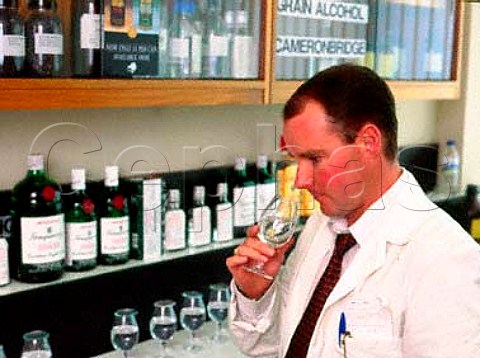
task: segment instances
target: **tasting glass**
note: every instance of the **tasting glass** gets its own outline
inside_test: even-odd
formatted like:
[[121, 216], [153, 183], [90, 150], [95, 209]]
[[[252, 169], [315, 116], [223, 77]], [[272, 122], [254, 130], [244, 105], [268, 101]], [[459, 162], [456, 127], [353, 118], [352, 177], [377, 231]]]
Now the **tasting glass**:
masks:
[[23, 344], [21, 358], [52, 358], [52, 353], [51, 348], [49, 342], [49, 336], [48, 332], [40, 330], [33, 330], [35, 331], [28, 332], [23, 335]]
[[[270, 202], [264, 210], [258, 222], [258, 236], [261, 241], [274, 248], [278, 248], [284, 245], [292, 236], [295, 231], [298, 220], [298, 201], [290, 197], [284, 197], [276, 195]], [[270, 280], [274, 278], [266, 273], [263, 268], [263, 263], [258, 262], [253, 265], [244, 266], [246, 270], [260, 275]]]
[[168, 300], [159, 300], [154, 303], [154, 309], [149, 326], [151, 337], [156, 340], [159, 340], [161, 344], [160, 352], [158, 358], [175, 358], [167, 353], [167, 342], [174, 334], [177, 328], [177, 318], [175, 308], [176, 303], [172, 300], [166, 299]]
[[138, 343], [139, 337], [139, 329], [136, 317], [138, 313], [135, 309], [129, 308], [123, 308], [115, 311], [113, 325], [111, 332], [111, 342], [114, 349], [122, 351], [124, 358], [128, 358], [128, 352]]
[[206, 319], [206, 310], [202, 293], [195, 291], [186, 291], [181, 294], [183, 299], [181, 311], [180, 312], [180, 322], [183, 328], [188, 331], [190, 335], [189, 339], [184, 346], [184, 349], [190, 352], [198, 352], [204, 349], [196, 336], [197, 331], [204, 323]]
[[226, 333], [222, 326], [224, 321], [227, 319], [230, 300], [230, 291], [228, 286], [224, 283], [217, 283], [209, 285], [209, 298], [207, 306], [207, 311], [210, 319], [216, 323], [216, 327], [215, 332], [211, 340], [218, 343], [224, 343], [228, 338]]

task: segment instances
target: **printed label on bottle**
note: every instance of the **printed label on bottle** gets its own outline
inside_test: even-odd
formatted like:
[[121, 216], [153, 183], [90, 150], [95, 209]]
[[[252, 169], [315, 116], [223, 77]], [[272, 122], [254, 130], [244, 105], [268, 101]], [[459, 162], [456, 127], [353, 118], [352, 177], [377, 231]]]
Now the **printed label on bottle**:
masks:
[[233, 193], [234, 227], [241, 227], [253, 225], [255, 220], [255, 186], [249, 186], [247, 187], [234, 188]]
[[[5, 35], [0, 37], [0, 55], [2, 52], [5, 56], [18, 57], [25, 57], [25, 37], [18, 35]], [[2, 48], [3, 45], [3, 50]]]
[[258, 221], [269, 203], [274, 198], [276, 190], [276, 184], [274, 183], [257, 184], [256, 191], [256, 220]]
[[66, 243], [67, 247], [66, 254], [66, 262], [68, 265], [72, 265], [73, 261], [90, 260], [97, 257], [97, 231], [96, 220], [91, 222], [81, 223], [66, 223]]
[[478, 241], [480, 241], [480, 218], [476, 218], [471, 220], [471, 224], [470, 233], [473, 238]]
[[119, 254], [128, 253], [130, 248], [129, 235], [129, 219], [127, 215], [123, 217], [115, 218], [101, 218], [101, 254]]
[[21, 229], [22, 264], [46, 264], [59, 261], [65, 259], [65, 235], [64, 214], [42, 217], [22, 217], [20, 221]]
[[200, 74], [201, 70], [202, 58], [202, 54], [201, 50], [202, 46], [202, 37], [198, 35], [192, 35], [191, 38], [191, 54], [192, 58], [191, 69], [191, 73], [192, 75], [196, 75]]
[[34, 42], [35, 54], [40, 55], [44, 54], [55, 55], [63, 55], [63, 35], [59, 34], [55, 34], [35, 33], [34, 36]]
[[185, 231], [185, 226], [186, 222], [185, 217], [185, 213], [181, 210], [173, 210], [171, 211], [167, 211], [165, 215], [165, 231], [164, 248], [167, 250], [175, 250], [182, 249], [186, 247]]
[[0, 238], [0, 286], [7, 285], [10, 281], [9, 266], [8, 255], [8, 244], [5, 238]]
[[250, 36], [235, 36], [233, 40], [233, 56], [232, 60], [233, 64], [233, 68], [232, 77], [237, 78], [244, 78], [253, 77], [251, 66], [251, 56], [245, 56], [245, 54], [251, 54], [253, 50], [253, 38]]
[[219, 242], [227, 241], [233, 239], [233, 212], [231, 203], [221, 203], [216, 206], [217, 223], [216, 232], [216, 236], [215, 240]]
[[80, 47], [83, 49], [100, 49], [100, 33], [101, 19], [99, 14], [82, 14], [80, 21]]
[[196, 246], [200, 246], [208, 244], [211, 242], [211, 213], [209, 208], [205, 206], [201, 207], [193, 208], [191, 213], [192, 217], [190, 218], [189, 227], [189, 246], [195, 247]]
[[227, 57], [228, 55], [228, 38], [225, 36], [219, 36], [211, 35], [209, 38], [209, 54], [207, 54], [211, 57]]
[[171, 38], [170, 41], [171, 51], [170, 56], [171, 54], [171, 61], [175, 63], [181, 62], [184, 59], [188, 59], [189, 57], [189, 43], [190, 43], [188, 38]]

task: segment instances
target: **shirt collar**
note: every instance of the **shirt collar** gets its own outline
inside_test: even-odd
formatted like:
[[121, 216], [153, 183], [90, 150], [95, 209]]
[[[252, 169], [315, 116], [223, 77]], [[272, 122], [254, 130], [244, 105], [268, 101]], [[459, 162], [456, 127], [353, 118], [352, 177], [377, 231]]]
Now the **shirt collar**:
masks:
[[375, 202], [368, 208], [356, 222], [348, 228], [360, 246], [366, 245], [370, 241], [380, 239], [396, 244], [401, 245], [409, 241], [409, 233], [419, 220], [423, 220], [425, 213], [437, 206], [428, 200], [420, 186], [412, 174], [407, 170], [402, 167], [402, 174], [392, 186]]

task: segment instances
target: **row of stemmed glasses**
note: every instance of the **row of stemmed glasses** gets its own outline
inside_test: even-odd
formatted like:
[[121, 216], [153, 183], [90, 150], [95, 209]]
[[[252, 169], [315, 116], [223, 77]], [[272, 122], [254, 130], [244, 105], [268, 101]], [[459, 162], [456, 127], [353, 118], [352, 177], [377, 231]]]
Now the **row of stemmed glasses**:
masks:
[[[224, 282], [210, 285], [207, 307], [205, 307], [202, 293], [195, 291], [187, 291], [182, 293], [182, 303], [179, 315], [181, 327], [189, 332], [189, 338], [183, 347], [187, 351], [195, 353], [204, 349], [200, 341], [195, 334], [205, 322], [207, 313], [211, 320], [216, 323], [216, 330], [211, 340], [218, 343], [223, 342], [228, 338], [222, 326], [228, 315], [228, 309], [230, 298], [230, 289]], [[175, 308], [176, 304], [173, 300], [166, 299], [154, 302], [154, 310], [149, 325], [151, 337], [160, 342], [159, 358], [174, 358], [168, 354], [167, 343], [173, 336], [177, 328], [177, 316]], [[137, 311], [131, 308], [118, 309], [114, 314], [114, 321], [111, 333], [111, 341], [114, 348], [122, 352], [124, 358], [128, 358], [128, 353], [139, 341], [139, 330], [136, 318]]]

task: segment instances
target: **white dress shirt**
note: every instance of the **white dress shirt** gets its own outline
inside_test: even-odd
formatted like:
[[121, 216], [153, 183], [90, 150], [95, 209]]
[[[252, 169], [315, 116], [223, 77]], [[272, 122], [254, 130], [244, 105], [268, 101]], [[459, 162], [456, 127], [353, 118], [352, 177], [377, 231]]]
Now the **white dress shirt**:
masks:
[[[351, 337], [346, 339], [347, 358], [480, 358], [480, 246], [447, 214], [432, 203], [425, 195], [411, 173], [405, 170], [397, 182], [349, 228], [358, 243], [344, 257], [341, 278], [326, 301], [310, 343], [307, 358], [343, 358], [343, 348], [339, 343], [339, 317], [344, 314]], [[292, 337], [314, 290], [332, 255], [336, 235], [331, 229], [326, 216], [318, 214], [309, 219], [293, 251], [272, 285], [262, 298], [256, 301], [244, 297], [232, 282], [232, 298], [230, 324], [232, 335], [239, 348], [250, 357], [284, 357]]]

